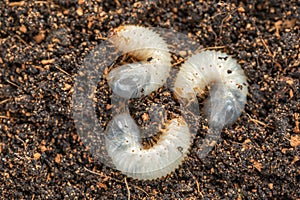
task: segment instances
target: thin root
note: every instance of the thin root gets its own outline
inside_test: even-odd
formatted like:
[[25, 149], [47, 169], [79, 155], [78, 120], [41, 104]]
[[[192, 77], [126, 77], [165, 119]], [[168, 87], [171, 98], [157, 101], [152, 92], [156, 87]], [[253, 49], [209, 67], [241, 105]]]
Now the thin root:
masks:
[[273, 128], [273, 127], [267, 124], [266, 124], [263, 122], [253, 118], [248, 114], [246, 115], [249, 117], [250, 121], [255, 123], [256, 124], [263, 125], [261, 126], [266, 127]]
[[128, 195], [128, 200], [130, 200], [130, 195], [131, 197], [130, 191], [130, 187], [129, 189], [128, 183], [126, 178], [125, 176], [124, 181], [127, 189]]
[[71, 76], [69, 73], [62, 69], [58, 66], [56, 66], [54, 67], [63, 73], [69, 76]]
[[[85, 170], [93, 174], [103, 177], [107, 179], [110, 179], [119, 183], [124, 183], [124, 182], [117, 179], [113, 178], [109, 176], [107, 176], [101, 173], [95, 172], [90, 170], [85, 167], [84, 166], [84, 170]], [[138, 186], [131, 184], [126, 183], [129, 185], [141, 191], [147, 195], [145, 196], [149, 196], [149, 194], [144, 190]], [[127, 183], [127, 180], [126, 181]]]
[[1, 101], [0, 100], [0, 105], [4, 104], [10, 100], [12, 99], [9, 98]]

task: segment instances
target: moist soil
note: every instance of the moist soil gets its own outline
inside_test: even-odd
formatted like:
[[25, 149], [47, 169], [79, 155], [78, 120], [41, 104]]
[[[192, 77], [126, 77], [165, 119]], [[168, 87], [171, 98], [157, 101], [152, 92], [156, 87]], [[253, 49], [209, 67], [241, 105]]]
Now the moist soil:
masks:
[[[300, 132], [299, 128], [300, 102], [300, 5], [299, 1], [272, 0], [226, 1], [147, 1], [53, 0], [36, 1], [2, 0], [0, 4], [0, 191], [1, 199], [300, 199]], [[236, 122], [222, 130], [221, 139], [204, 160], [198, 158], [200, 140], [207, 130], [205, 117], [200, 117], [198, 131], [193, 141], [187, 158], [175, 172], [163, 178], [151, 181], [139, 181], [127, 177], [120, 172], [97, 161], [78, 135], [72, 113], [72, 95], [74, 91], [74, 81], [87, 55], [106, 39], [113, 29], [126, 24], [165, 28], [187, 35], [189, 39], [198, 43], [200, 49], [213, 48], [223, 51], [236, 58], [243, 68], [248, 79], [249, 91], [245, 108], [242, 114]], [[141, 127], [147, 127], [148, 123], [145, 110], [151, 101], [159, 106], [166, 104], [167, 118], [178, 113], [172, 105], [176, 105], [169, 91], [162, 88], [155, 93], [146, 98], [131, 100], [130, 113]], [[100, 125], [105, 127], [111, 119], [110, 113], [101, 115], [105, 109], [110, 110], [109, 96], [111, 92], [105, 80], [99, 77], [95, 101]], [[174, 54], [172, 62], [177, 63], [183, 60]]]

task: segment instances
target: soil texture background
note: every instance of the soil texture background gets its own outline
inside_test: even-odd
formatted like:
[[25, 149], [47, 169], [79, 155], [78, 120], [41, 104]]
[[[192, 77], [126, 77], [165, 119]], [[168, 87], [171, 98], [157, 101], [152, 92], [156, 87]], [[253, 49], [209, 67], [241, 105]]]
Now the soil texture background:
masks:
[[[296, 0], [203, 1], [157, 0], [148, 1], [52, 0], [29, 1], [11, 0], [0, 0], [0, 193], [1, 199], [300, 199], [300, 66], [300, 3]], [[110, 34], [111, 30], [125, 24], [130, 24], [171, 29], [184, 34], [199, 44], [199, 48], [217, 48], [233, 56], [238, 60], [248, 77], [249, 93], [244, 111], [236, 122], [222, 131], [221, 139], [205, 159], [201, 160], [196, 156], [202, 131], [206, 131], [204, 125], [194, 140], [189, 155], [182, 165], [173, 173], [161, 179], [150, 181], [137, 181], [125, 176], [120, 172], [96, 161], [78, 136], [72, 116], [72, 94], [74, 90], [74, 80], [86, 56]], [[143, 109], [133, 105], [132, 114], [138, 116]]]

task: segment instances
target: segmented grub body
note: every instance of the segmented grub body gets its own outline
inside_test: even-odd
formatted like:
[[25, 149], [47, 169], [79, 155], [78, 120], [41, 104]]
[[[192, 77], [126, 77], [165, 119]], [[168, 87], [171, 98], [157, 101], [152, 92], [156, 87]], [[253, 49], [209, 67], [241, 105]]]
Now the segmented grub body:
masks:
[[109, 156], [111, 157], [117, 169], [118, 169], [128, 176], [138, 179], [156, 179], [165, 176], [175, 170], [181, 163], [184, 159], [188, 151], [191, 141], [191, 136], [186, 123], [181, 117], [170, 120], [166, 126], [166, 129], [161, 130], [162, 132], [158, 141], [154, 146], [148, 149], [144, 148], [141, 141], [139, 128], [136, 123], [129, 114], [123, 112], [122, 114], [115, 116], [109, 126], [106, 144]]
[[[114, 116], [107, 130], [106, 147], [108, 154], [111, 158], [116, 168], [131, 177], [138, 179], [156, 179], [165, 176], [175, 170], [181, 163], [187, 154], [191, 141], [191, 136], [188, 126], [182, 117], [175, 118], [167, 122], [165, 129], [159, 130], [162, 132], [157, 143], [148, 149], [144, 149], [140, 136], [140, 131], [136, 123], [128, 113], [122, 113]], [[116, 68], [109, 72], [107, 79], [114, 93], [126, 99], [133, 98], [137, 98], [155, 91], [165, 83], [169, 75], [171, 64], [171, 58], [169, 50], [165, 41], [156, 33], [148, 28], [133, 26], [124, 26], [117, 29], [110, 39], [117, 49], [127, 54], [140, 61], [123, 65]]]
[[[165, 124], [165, 129], [159, 130], [162, 132], [157, 143], [150, 148], [147, 149], [143, 147], [140, 136], [140, 129], [129, 113], [124, 112], [115, 115], [106, 130], [106, 149], [116, 168], [125, 174], [133, 178], [146, 180], [159, 178], [165, 176], [175, 170], [182, 162], [186, 156], [191, 144], [191, 135], [189, 127], [182, 116], [170, 120]], [[242, 69], [236, 60], [224, 53], [213, 51], [204, 51], [193, 56], [184, 62], [177, 75], [173, 89], [177, 97], [186, 101], [191, 101], [208, 86], [210, 87], [210, 96], [205, 108], [211, 132], [216, 134], [220, 132], [224, 126], [235, 121], [239, 117], [246, 102], [247, 88], [246, 78]], [[110, 40], [115, 46], [119, 50], [133, 57], [139, 61], [119, 66], [108, 73], [107, 80], [114, 93], [126, 99], [133, 98], [138, 98], [143, 95], [147, 95], [156, 90], [166, 83], [171, 67], [171, 58], [166, 42], [155, 32], [147, 28], [135, 26], [123, 26], [115, 30]]]
[[139, 97], [143, 95], [147, 95], [156, 90], [164, 84], [168, 78], [171, 66], [170, 64], [171, 60], [170, 52], [166, 43], [158, 34], [148, 28], [136, 26], [120, 26], [109, 40], [114, 44], [116, 48], [124, 54], [128, 54], [140, 62], [129, 63], [118, 67], [109, 72], [107, 79], [111, 88], [112, 88], [113, 92], [127, 99]]
[[204, 51], [195, 55], [194, 55], [186, 61], [180, 69], [174, 84], [174, 90], [179, 97], [188, 100], [193, 99], [195, 95], [197, 95], [205, 90], [205, 87], [210, 86], [210, 96], [207, 102], [205, 111], [207, 116], [210, 127], [216, 129], [222, 129], [224, 126], [233, 122], [240, 116], [246, 102], [246, 98], [248, 91], [247, 86], [248, 86], [244, 72], [241, 67], [237, 62], [237, 61], [230, 56], [224, 53], [216, 51]]

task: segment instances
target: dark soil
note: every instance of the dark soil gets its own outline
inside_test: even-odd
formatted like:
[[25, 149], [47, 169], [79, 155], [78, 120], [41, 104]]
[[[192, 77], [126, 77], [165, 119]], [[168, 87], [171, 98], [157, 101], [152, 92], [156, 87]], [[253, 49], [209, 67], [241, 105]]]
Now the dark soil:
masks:
[[[1, 0], [0, 5], [0, 188], [1, 199], [189, 199], [300, 199], [300, 132], [299, 128], [300, 102], [300, 4], [297, 0], [276, 0], [222, 1], [218, 3], [214, 1], [133, 1], [45, 0], [37, 1]], [[78, 136], [72, 116], [72, 95], [74, 91], [74, 79], [88, 53], [105, 39], [112, 29], [124, 24], [131, 24], [172, 29], [184, 34], [198, 43], [201, 48], [217, 47], [238, 59], [248, 78], [249, 88], [248, 100], [244, 111], [238, 121], [224, 130], [221, 135], [222, 139], [205, 159], [201, 161], [197, 156], [201, 132], [195, 137], [189, 156], [179, 169], [162, 179], [153, 181], [139, 181], [128, 178], [119, 172], [96, 161]], [[142, 117], [139, 113], [143, 110], [134, 103], [130, 112], [138, 119]], [[206, 129], [200, 126], [201, 131]]]

